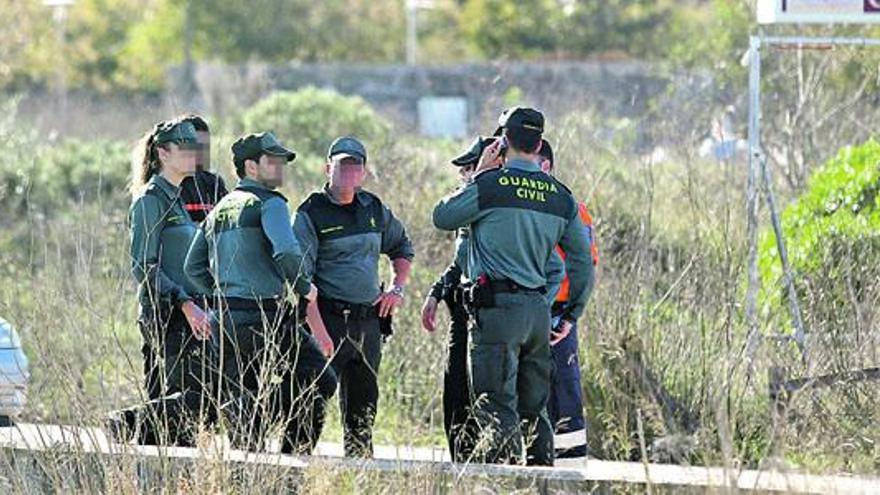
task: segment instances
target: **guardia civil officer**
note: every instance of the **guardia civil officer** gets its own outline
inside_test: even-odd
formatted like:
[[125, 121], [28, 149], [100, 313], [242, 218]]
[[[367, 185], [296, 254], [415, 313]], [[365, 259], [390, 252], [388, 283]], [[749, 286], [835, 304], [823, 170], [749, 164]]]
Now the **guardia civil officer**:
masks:
[[182, 121], [191, 123], [196, 131], [198, 143], [198, 149], [196, 155], [196, 169], [194, 174], [185, 178], [180, 187], [180, 194], [184, 207], [194, 222], [201, 223], [217, 202], [228, 193], [225, 183], [219, 175], [210, 171], [211, 161], [211, 135], [209, 125], [202, 116], [191, 114], [181, 118]]
[[277, 425], [283, 432], [282, 453], [311, 453], [320, 435], [326, 401], [335, 392], [336, 378], [316, 342], [299, 326], [289, 296], [316, 297], [307, 275], [301, 271], [302, 251], [292, 230], [286, 198], [275, 189], [283, 183], [284, 169], [296, 156], [294, 152], [282, 146], [271, 132], [243, 136], [232, 145], [235, 168], [240, 180], [235, 189], [221, 200], [206, 218], [194, 239], [186, 259], [185, 272], [201, 290], [212, 290], [215, 308], [222, 313], [221, 349], [222, 387], [227, 403], [224, 409], [232, 423], [234, 446], [251, 450], [264, 449], [266, 435]]
[[192, 445], [198, 422], [205, 412], [206, 402], [202, 396], [202, 386], [208, 365], [203, 358], [212, 330], [210, 316], [195, 303], [199, 291], [184, 275], [184, 258], [197, 228], [184, 208], [180, 198], [180, 184], [195, 171], [197, 140], [196, 132], [191, 123], [178, 120], [160, 122], [141, 140], [136, 151], [136, 174], [133, 181], [134, 200], [129, 211], [131, 271], [138, 284], [139, 317], [138, 324], [143, 340], [142, 348], [145, 388], [150, 401], [146, 406], [136, 406], [111, 417], [110, 426], [116, 439], [126, 439], [133, 428], [139, 429], [138, 441], [142, 443]]
[[[345, 453], [349, 457], [372, 457], [372, 432], [378, 401], [378, 373], [381, 359], [382, 327], [388, 329], [392, 312], [402, 301], [414, 252], [403, 225], [376, 195], [361, 189], [367, 173], [367, 152], [363, 144], [354, 137], [347, 136], [336, 139], [329, 148], [325, 170], [328, 181], [322, 189], [311, 194], [298, 208], [294, 224], [294, 229], [304, 252], [303, 268], [311, 277], [318, 290], [316, 322], [310, 324], [310, 328], [324, 348], [336, 348], [331, 363], [339, 378], [339, 398], [343, 424]], [[387, 290], [383, 291], [378, 268], [380, 255], [386, 255], [391, 261], [394, 277]]]
[[[554, 427], [554, 441], [556, 458], [585, 458], [587, 454], [587, 443], [580, 361], [578, 349], [578, 335], [576, 322], [574, 322], [566, 336], [555, 331], [551, 336], [551, 349], [555, 365], [553, 373], [548, 408], [549, 417]], [[598, 264], [598, 250], [595, 238], [592, 218], [584, 202], [578, 202], [578, 217], [585, 227], [584, 232], [588, 235], [581, 241], [590, 247], [593, 268]], [[566, 313], [570, 297], [569, 282], [567, 277], [563, 281], [551, 308], [553, 319], [553, 329], [557, 331], [562, 315]], [[542, 172], [552, 175], [555, 169], [554, 154], [550, 143], [543, 139], [540, 151]], [[593, 270], [589, 279], [590, 294], [594, 285], [595, 275]], [[557, 251], [565, 260], [565, 252], [557, 245]]]
[[[577, 218], [577, 204], [565, 186], [540, 170], [538, 153], [544, 126], [544, 116], [535, 109], [515, 107], [503, 113], [499, 119], [501, 138], [485, 150], [471, 183], [440, 201], [432, 213], [435, 227], [449, 231], [470, 225], [471, 233], [468, 250], [469, 272], [475, 284], [470, 301], [475, 308], [475, 320], [471, 331], [470, 372], [478, 422], [487, 445], [484, 458], [488, 462], [520, 462], [523, 451], [523, 432], [527, 435], [528, 464], [553, 464], [553, 432], [546, 410], [552, 364], [550, 349], [550, 310], [547, 298], [547, 267], [554, 255], [555, 246], [559, 244], [566, 250], [571, 299], [562, 328], [568, 327], [583, 311], [588, 284], [589, 248], [583, 244], [583, 225]], [[505, 144], [507, 157], [503, 168], [497, 168], [498, 157]]]
[[[471, 413], [472, 409], [467, 369], [468, 337], [468, 314], [464, 301], [464, 289], [468, 282], [467, 271], [468, 228], [457, 229], [454, 260], [434, 284], [424, 302], [421, 313], [423, 327], [430, 332], [435, 331], [436, 313], [440, 300], [445, 303], [450, 313], [449, 341], [448, 346], [448, 361], [444, 374], [443, 398], [444, 428], [451, 457], [454, 462], [466, 462], [472, 453], [477, 434], [476, 426]], [[473, 173], [485, 147], [494, 142], [495, 138], [478, 136], [466, 151], [450, 162], [457, 167], [459, 176], [464, 185]]]
[[[422, 312], [422, 325], [430, 332], [435, 330], [436, 312], [439, 301], [444, 301], [449, 309], [451, 318], [450, 324], [448, 361], [444, 375], [443, 405], [444, 409], [444, 427], [451, 456], [454, 462], [466, 462], [471, 460], [478, 435], [478, 429], [474, 419], [472, 397], [469, 383], [467, 366], [469, 313], [474, 308], [467, 308], [466, 293], [471, 283], [468, 273], [468, 243], [469, 233], [467, 228], [460, 228], [456, 240], [456, 254], [453, 262], [433, 285], [423, 305]], [[497, 137], [480, 137], [476, 138], [467, 151], [451, 161], [457, 167], [462, 184], [467, 185], [486, 147], [494, 143]], [[564, 278], [564, 266], [561, 257], [552, 256], [546, 270], [548, 285], [548, 303], [556, 293]], [[503, 164], [503, 156], [498, 156], [498, 165]]]

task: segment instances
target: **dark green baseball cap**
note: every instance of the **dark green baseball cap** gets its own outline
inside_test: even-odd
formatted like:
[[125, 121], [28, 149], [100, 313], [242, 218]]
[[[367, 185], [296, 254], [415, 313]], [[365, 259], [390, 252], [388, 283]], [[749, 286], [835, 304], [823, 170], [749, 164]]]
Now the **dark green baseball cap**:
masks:
[[477, 164], [485, 149], [485, 148], [496, 141], [496, 137], [489, 137], [477, 136], [471, 144], [468, 150], [458, 156], [450, 161], [454, 165], [460, 167]]
[[328, 152], [328, 160], [340, 155], [361, 159], [360, 160], [366, 164], [367, 158], [367, 153], [363, 144], [356, 138], [349, 136], [345, 136], [336, 139], [330, 146]]
[[154, 137], [154, 142], [158, 144], [173, 143], [177, 144], [183, 148], [194, 148], [198, 147], [197, 133], [192, 123], [175, 119], [160, 122], [156, 124], [153, 131]]
[[297, 157], [295, 152], [283, 146], [271, 132], [264, 132], [255, 134], [249, 134], [240, 138], [232, 144], [232, 150], [235, 160], [240, 160], [253, 159], [263, 154], [274, 156], [278, 156], [285, 157], [288, 162], [292, 161]]
[[498, 127], [493, 135], [500, 136], [504, 129], [513, 129], [525, 131], [529, 131], [541, 134], [544, 130], [544, 116], [540, 111], [526, 107], [515, 106], [506, 110], [499, 116], [498, 123]]

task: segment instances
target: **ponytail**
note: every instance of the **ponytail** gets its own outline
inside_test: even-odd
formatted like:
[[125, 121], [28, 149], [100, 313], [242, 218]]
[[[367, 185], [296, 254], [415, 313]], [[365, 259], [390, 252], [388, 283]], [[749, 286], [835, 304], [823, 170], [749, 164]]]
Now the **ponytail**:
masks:
[[139, 140], [134, 149], [132, 155], [132, 177], [130, 191], [133, 196], [137, 196], [142, 190], [144, 186], [161, 168], [156, 149], [157, 147], [155, 140], [156, 135], [155, 129], [148, 132]]

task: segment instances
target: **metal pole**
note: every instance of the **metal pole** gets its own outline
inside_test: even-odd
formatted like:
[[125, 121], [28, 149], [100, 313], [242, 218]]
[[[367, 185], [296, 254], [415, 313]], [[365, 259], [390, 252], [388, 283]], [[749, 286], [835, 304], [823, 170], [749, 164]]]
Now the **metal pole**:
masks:
[[56, 100], [58, 107], [58, 117], [56, 125], [59, 121], [61, 126], [66, 126], [68, 107], [68, 101], [66, 49], [66, 27], [67, 9], [75, 3], [75, 0], [43, 0], [43, 5], [52, 9], [52, 15], [54, 23], [57, 45], [57, 49], [60, 55], [59, 60], [56, 66]]
[[186, 103], [190, 104], [194, 96], [195, 89], [194, 71], [192, 53], [193, 36], [192, 15], [192, 0], [187, 0], [185, 4], [184, 18], [184, 88]]
[[55, 23], [56, 34], [58, 46], [62, 53], [62, 60], [57, 66], [57, 85], [59, 108], [60, 121], [66, 124], [67, 120], [68, 106], [68, 99], [67, 76], [66, 71], [67, 67], [66, 58], [66, 25], [67, 9], [68, 5], [64, 4], [59, 4], [54, 7], [53, 16]]
[[[798, 46], [813, 43], [820, 39], [826, 42], [821, 44], [867, 44], [868, 39], [845, 38], [764, 38], [757, 36], [750, 36], [750, 74], [749, 85], [750, 97], [749, 120], [749, 168], [747, 192], [747, 206], [749, 251], [748, 256], [747, 320], [750, 335], [747, 350], [747, 357], [752, 358], [757, 345], [760, 333], [758, 328], [756, 296], [760, 281], [758, 276], [757, 262], [758, 193], [757, 188], [759, 167], [780, 258], [783, 268], [783, 281], [787, 290], [792, 323], [795, 330], [794, 338], [806, 365], [808, 358], [805, 331], [799, 308], [799, 304], [785, 242], [766, 157], [761, 150], [760, 132], [761, 118], [761, 102], [760, 98], [761, 86], [760, 73], [761, 57], [760, 52], [763, 44], [792, 44]], [[879, 46], [880, 40], [874, 40]]]
[[748, 281], [746, 301], [746, 320], [749, 329], [746, 356], [751, 361], [760, 341], [760, 336], [757, 318], [757, 293], [759, 286], [757, 245], [758, 225], [758, 195], [757, 190], [759, 178], [758, 169], [758, 162], [761, 156], [760, 147], [760, 126], [761, 110], [760, 95], [761, 53], [762, 41], [759, 36], [750, 36], [749, 65], [749, 116], [748, 127], [749, 147], [747, 189], [747, 215], [748, 263]]
[[407, 0], [406, 3], [407, 28], [406, 55], [406, 63], [409, 65], [415, 65], [417, 58], [417, 11], [418, 7], [415, 0]]
[[797, 293], [795, 288], [792, 273], [777, 207], [772, 187], [772, 181], [767, 164], [766, 158], [762, 155], [760, 161], [767, 202], [776, 239], [778, 250], [783, 268], [783, 279], [787, 289], [792, 322], [795, 329], [794, 339], [801, 353], [803, 362], [808, 365], [808, 356], [804, 326], [801, 318]]

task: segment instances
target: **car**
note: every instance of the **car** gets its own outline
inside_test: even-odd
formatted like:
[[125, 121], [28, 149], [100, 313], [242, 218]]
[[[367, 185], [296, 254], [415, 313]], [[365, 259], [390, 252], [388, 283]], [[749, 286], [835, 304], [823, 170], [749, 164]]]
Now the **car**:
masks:
[[26, 402], [27, 386], [30, 378], [28, 360], [23, 351], [20, 338], [13, 326], [0, 316], [0, 426], [12, 426], [14, 419], [20, 415], [24, 408]]

